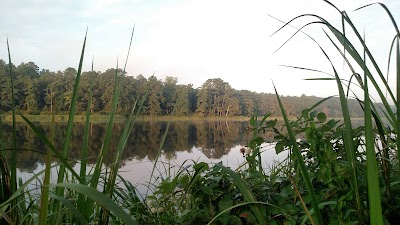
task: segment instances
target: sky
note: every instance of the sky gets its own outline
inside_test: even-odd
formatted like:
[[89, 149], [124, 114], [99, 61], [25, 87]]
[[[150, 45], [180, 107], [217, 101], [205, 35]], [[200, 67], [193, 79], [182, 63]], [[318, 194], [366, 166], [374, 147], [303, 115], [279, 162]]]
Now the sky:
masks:
[[[295, 28], [287, 27], [272, 36], [272, 34], [284, 24], [276, 19], [286, 22], [300, 14], [318, 14], [340, 28], [340, 14], [330, 6], [321, 0], [153, 0], [18, 0], [2, 0], [0, 11], [0, 58], [8, 62], [6, 40], [9, 39], [12, 62], [16, 65], [25, 62], [33, 61], [42, 69], [48, 69], [52, 71], [63, 70], [69, 67], [78, 68], [80, 54], [86, 29], [88, 28], [87, 44], [85, 52], [84, 71], [90, 70], [91, 61], [94, 56], [94, 70], [101, 71], [115, 67], [118, 59], [120, 67], [125, 62], [132, 28], [135, 25], [132, 47], [126, 70], [129, 76], [141, 75], [148, 77], [154, 74], [159, 80], [169, 76], [177, 77], [179, 84], [192, 84], [195, 88], [201, 86], [208, 78], [221, 78], [237, 90], [245, 89], [250, 91], [272, 93], [274, 82], [280, 95], [314, 95], [323, 97], [337, 94], [337, 88], [334, 81], [310, 81], [305, 78], [328, 77], [324, 74], [290, 68], [281, 65], [305, 67], [332, 73], [332, 68], [317, 45], [309, 38], [299, 33], [281, 48], [279, 47], [296, 32]], [[354, 9], [375, 1], [364, 0], [332, 0], [332, 3], [349, 14], [361, 33], [365, 32], [366, 41], [385, 74], [391, 41], [395, 35], [395, 31], [388, 16], [380, 6], [376, 5], [356, 11]], [[313, 24], [303, 30], [318, 41], [330, 55], [342, 79], [348, 79], [351, 74], [343, 65], [343, 60], [328, 42], [321, 25]], [[400, 1], [394, 0], [382, 1], [392, 12], [396, 20], [400, 23]], [[309, 17], [303, 17], [291, 23], [298, 28], [316, 19]], [[394, 88], [394, 81], [389, 81]]]

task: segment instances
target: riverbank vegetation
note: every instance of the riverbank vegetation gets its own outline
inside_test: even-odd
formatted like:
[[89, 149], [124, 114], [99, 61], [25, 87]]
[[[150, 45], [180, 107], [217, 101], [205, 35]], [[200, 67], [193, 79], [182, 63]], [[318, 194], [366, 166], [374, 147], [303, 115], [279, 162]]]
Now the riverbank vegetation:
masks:
[[[261, 116], [256, 115], [250, 118], [246, 132], [251, 138], [244, 150], [246, 163], [234, 171], [221, 164], [209, 165], [203, 162], [188, 161], [179, 167], [176, 173], [172, 173], [167, 163], [158, 161], [165, 141], [165, 134], [159, 142], [159, 149], [148, 185], [148, 193], [144, 196], [139, 195], [133, 184], [118, 176], [118, 171], [129, 134], [133, 129], [137, 116], [151, 103], [159, 106], [154, 112], [160, 113], [162, 102], [152, 100], [150, 91], [146, 91], [131, 104], [118, 104], [123, 93], [125, 70], [115, 69], [109, 105], [109, 119], [96, 162], [92, 166], [87, 163], [88, 132], [95, 92], [95, 73], [90, 71], [86, 109], [86, 116], [79, 171], [75, 171], [67, 160], [73, 127], [73, 118], [79, 106], [79, 95], [86, 36], [68, 104], [69, 117], [62, 147], [56, 148], [54, 144], [54, 130], [44, 136], [28, 118], [21, 116], [32, 130], [46, 145], [45, 169], [25, 182], [17, 183], [16, 166], [18, 149], [15, 116], [22, 103], [17, 101], [14, 88], [18, 84], [15, 79], [10, 54], [7, 68], [12, 119], [12, 141], [8, 147], [0, 129], [0, 146], [2, 150], [0, 159], [0, 224], [378, 224], [396, 224], [400, 219], [400, 181], [399, 177], [400, 117], [398, 113], [400, 94], [400, 85], [392, 89], [380, 68], [390, 68], [390, 66], [379, 67], [360, 33], [346, 13], [336, 8], [343, 27], [336, 28], [323, 18], [315, 15], [301, 15], [293, 20], [311, 17], [317, 21], [304, 26], [322, 25], [328, 41], [343, 59], [364, 95], [355, 97], [363, 113], [364, 125], [355, 127], [352, 123], [348, 96], [344, 93], [355, 83], [342, 81], [344, 74], [339, 74], [324, 47], [315, 42], [332, 66], [331, 77], [321, 79], [333, 81], [338, 91], [342, 120], [328, 119], [327, 113], [318, 109], [327, 99], [305, 106], [294, 120], [288, 118], [288, 113], [278, 92], [274, 89], [277, 108], [273, 113], [279, 113], [284, 119], [284, 126], [279, 125], [267, 112]], [[268, 173], [262, 166], [261, 145], [266, 140], [260, 135], [266, 132], [273, 133], [276, 152], [287, 152], [289, 158], [274, 165]], [[400, 32], [389, 10], [382, 4], [374, 4], [367, 7], [382, 7], [395, 29], [390, 55], [396, 71], [387, 73], [395, 75], [396, 83], [400, 84]], [[128, 107], [129, 116], [116, 143], [116, 149], [109, 166], [103, 165], [108, 154], [112, 137], [112, 129], [116, 114], [121, 106]], [[218, 104], [201, 112], [223, 115], [228, 111], [229, 102], [225, 100]], [[370, 91], [377, 91], [382, 105], [371, 104]], [[179, 111], [176, 103], [164, 113], [173, 115]], [[52, 167], [57, 167], [56, 179], [51, 179]], [[206, 99], [207, 92], [201, 90], [198, 99]], [[51, 164], [51, 157], [59, 159], [59, 164]], [[153, 90], [162, 86], [151, 85], [146, 86]], [[353, 36], [351, 40], [347, 39], [350, 32]], [[165, 133], [170, 129], [168, 123]], [[290, 25], [291, 20], [282, 29]]]
[[[206, 80], [201, 87], [195, 88], [190, 84], [186, 85], [178, 84], [177, 78], [171, 77], [161, 80], [154, 76], [146, 78], [142, 75], [132, 76], [125, 75], [121, 80], [121, 93], [117, 109], [117, 115], [129, 115], [131, 106], [149, 90], [140, 115], [154, 117], [171, 115], [173, 108], [176, 108], [175, 115], [180, 116], [209, 117], [233, 117], [240, 116], [251, 117], [256, 111], [260, 114], [273, 113], [277, 117], [281, 116], [278, 103], [271, 89], [266, 91], [267, 93], [257, 93], [246, 90], [237, 90], [231, 87], [229, 83], [218, 78]], [[58, 115], [68, 115], [71, 104], [71, 96], [77, 71], [73, 68], [67, 68], [63, 71], [51, 71], [44, 69], [40, 70], [33, 61], [16, 66], [11, 63], [11, 68], [15, 82], [15, 106], [17, 111], [29, 115], [51, 115], [53, 111]], [[105, 115], [111, 110], [113, 90], [112, 80], [115, 73], [122, 73], [121, 69], [110, 68], [104, 72], [82, 72], [80, 84], [81, 88], [78, 93], [77, 114], [84, 115], [88, 102], [88, 93], [91, 77], [93, 77], [93, 91], [91, 109], [91, 114], [98, 115]], [[304, 108], [324, 99], [320, 97], [303, 95], [299, 96], [286, 96], [281, 98], [289, 116], [298, 116]], [[11, 114], [11, 96], [8, 88], [10, 84], [7, 74], [9, 66], [4, 60], [0, 60], [0, 105], [2, 112]], [[338, 97], [333, 98], [318, 106], [318, 110], [322, 111], [329, 117], [341, 117], [340, 101]], [[363, 118], [363, 112], [356, 99], [349, 99], [348, 103], [352, 118]]]

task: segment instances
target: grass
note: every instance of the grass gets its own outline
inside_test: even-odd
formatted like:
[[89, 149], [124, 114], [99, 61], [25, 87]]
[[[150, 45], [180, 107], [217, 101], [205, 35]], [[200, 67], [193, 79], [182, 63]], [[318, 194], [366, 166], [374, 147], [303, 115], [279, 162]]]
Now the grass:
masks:
[[[319, 15], [301, 15], [286, 23], [278, 31], [284, 29], [294, 21], [307, 17], [315, 18], [315, 22], [307, 23], [289, 39], [302, 32], [302, 28], [316, 24], [322, 25], [329, 44], [344, 59], [345, 65], [353, 72], [350, 79], [344, 79], [331, 59], [332, 57], [317, 40], [312, 39], [331, 65], [331, 76], [321, 80], [332, 80], [338, 89], [342, 109], [343, 119], [328, 119], [324, 113], [315, 111], [315, 107], [326, 99], [303, 111], [297, 118], [287, 118], [276, 89], [276, 95], [282, 112], [284, 123], [283, 127], [269, 114], [259, 119], [259, 115], [251, 116], [247, 135], [251, 136], [245, 162], [234, 171], [220, 164], [212, 166], [202, 162], [185, 161], [172, 175], [169, 163], [155, 161], [146, 196], [139, 196], [134, 185], [118, 175], [122, 155], [129, 135], [138, 120], [152, 120], [156, 118], [138, 117], [145, 98], [133, 105], [130, 116], [119, 117], [126, 125], [118, 139], [116, 151], [109, 167], [104, 167], [104, 161], [109, 155], [113, 124], [119, 120], [116, 111], [121, 87], [120, 80], [122, 75], [117, 72], [114, 77], [114, 90], [112, 110], [106, 117], [90, 115], [90, 98], [85, 116], [77, 117], [75, 113], [87, 35], [84, 39], [71, 104], [70, 114], [66, 116], [51, 115], [53, 129], [49, 136], [43, 135], [31, 120], [43, 119], [40, 115], [31, 117], [19, 115], [13, 110], [11, 117], [2, 115], [0, 123], [11, 120], [13, 128], [13, 138], [11, 146], [6, 146], [0, 128], [0, 148], [10, 150], [10, 156], [1, 151], [0, 164], [0, 224], [200, 224], [396, 224], [400, 219], [400, 158], [399, 115], [389, 106], [389, 102], [394, 102], [398, 110], [400, 94], [400, 33], [391, 13], [383, 4], [379, 4], [388, 16], [396, 31], [389, 55], [394, 57], [396, 71], [388, 74], [395, 74], [398, 86], [392, 90], [370, 51], [365, 37], [360, 34], [348, 15], [327, 1], [335, 9], [342, 20], [342, 27], [337, 28]], [[39, 139], [46, 143], [47, 151], [44, 169], [26, 182], [17, 184], [16, 163], [18, 153], [15, 123], [21, 120], [26, 122]], [[100, 153], [93, 168], [87, 170], [87, 163], [90, 122], [107, 120], [106, 133], [102, 142]], [[71, 144], [72, 126], [75, 121], [85, 122], [80, 171], [75, 171], [66, 159]], [[267, 132], [273, 133], [276, 153], [287, 151], [288, 158], [272, 167], [267, 174], [262, 166], [261, 145], [265, 141], [261, 134]], [[364, 126], [354, 127], [347, 105], [348, 94], [354, 86], [352, 77], [356, 77], [357, 85], [363, 90], [363, 96], [355, 96], [364, 110]], [[54, 122], [66, 121], [67, 129], [62, 149], [54, 148]], [[371, 91], [377, 92], [383, 104], [383, 109], [377, 109], [370, 96]], [[10, 92], [13, 94], [13, 72], [10, 65]], [[133, 28], [124, 69], [124, 74], [134, 33]], [[170, 116], [161, 119], [169, 120], [188, 120], [189, 117], [174, 118]], [[51, 172], [56, 169], [58, 179], [51, 179]], [[166, 138], [165, 133], [160, 144], [159, 156]], [[351, 32], [356, 38], [351, 42], [346, 36]], [[317, 71], [317, 69], [294, 67], [302, 70]], [[11, 54], [8, 47], [9, 65], [11, 64]], [[53, 156], [59, 164], [51, 164]], [[220, 120], [220, 118], [205, 118], [209, 120]], [[362, 46], [361, 50], [353, 46]]]

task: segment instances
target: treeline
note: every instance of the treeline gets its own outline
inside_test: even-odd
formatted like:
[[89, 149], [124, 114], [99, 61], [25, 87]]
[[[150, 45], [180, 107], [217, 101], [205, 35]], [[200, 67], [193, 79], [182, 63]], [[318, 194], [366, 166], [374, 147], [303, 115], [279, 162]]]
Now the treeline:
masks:
[[[93, 78], [93, 94], [91, 112], [97, 114], [106, 114], [111, 110], [114, 87], [114, 78], [116, 71], [121, 77], [121, 93], [118, 105], [118, 114], [128, 114], [136, 100], [140, 100], [143, 96], [147, 96], [141, 113], [145, 115], [156, 116], [171, 114], [176, 107], [175, 114], [179, 116], [187, 115], [206, 116], [250, 116], [256, 113], [261, 114], [271, 113], [275, 116], [280, 116], [280, 110], [274, 94], [253, 92], [246, 90], [235, 90], [226, 82], [219, 78], [209, 79], [199, 88], [194, 88], [192, 84], [185, 85], [179, 84], [177, 78], [169, 76], [163, 81], [154, 76], [146, 78], [142, 75], [135, 76], [128, 76], [121, 71], [112, 68], [102, 72], [82, 72], [78, 96], [77, 113], [85, 113], [88, 102], [88, 93], [91, 79]], [[40, 70], [34, 62], [22, 63], [18, 66], [11, 65], [14, 82], [16, 108], [19, 112], [31, 114], [48, 114], [54, 111], [57, 114], [63, 114], [68, 112], [70, 108], [73, 89], [77, 71], [73, 68], [69, 67], [62, 71], [55, 72], [44, 69]], [[11, 84], [8, 65], [5, 61], [0, 59], [0, 108], [3, 114], [11, 111]], [[323, 98], [303, 95], [299, 97], [293, 96], [281, 97], [288, 115], [296, 116], [300, 115], [302, 110], [311, 106]], [[333, 98], [316, 108], [331, 117], [341, 117], [341, 110], [339, 98]], [[349, 108], [352, 117], [362, 117], [363, 113], [361, 108], [356, 100], [349, 100]]]

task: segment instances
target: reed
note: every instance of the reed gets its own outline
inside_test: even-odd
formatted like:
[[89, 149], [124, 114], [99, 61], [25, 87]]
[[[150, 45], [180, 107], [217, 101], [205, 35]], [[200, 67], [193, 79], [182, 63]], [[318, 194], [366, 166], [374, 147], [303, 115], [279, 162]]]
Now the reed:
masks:
[[[390, 106], [389, 102], [394, 102], [398, 110], [400, 86], [398, 84], [396, 90], [391, 90], [388, 81], [388, 77], [385, 78], [382, 71], [371, 52], [366, 42], [346, 12], [340, 10], [329, 1], [324, 1], [336, 9], [342, 21], [342, 28], [335, 28], [329, 21], [320, 16], [312, 14], [306, 14], [298, 16], [283, 25], [280, 30], [303, 17], [310, 17], [317, 20], [306, 24], [295, 33], [292, 37], [301, 32], [304, 27], [310, 26], [316, 24], [321, 24], [328, 29], [324, 31], [330, 43], [344, 59], [344, 61], [353, 74], [349, 81], [347, 94], [351, 87], [352, 83], [351, 78], [356, 76], [358, 82], [358, 86], [362, 88], [364, 95], [362, 100], [356, 96], [364, 110], [364, 133], [365, 143], [362, 147], [366, 152], [366, 172], [360, 168], [360, 160], [355, 156], [360, 154], [358, 146], [353, 144], [357, 140], [350, 120], [351, 116], [347, 106], [347, 101], [348, 95], [345, 94], [343, 81], [336, 69], [336, 65], [333, 64], [325, 50], [317, 41], [313, 39], [317, 46], [323, 53], [332, 66], [333, 77], [337, 85], [342, 108], [344, 125], [342, 127], [342, 137], [344, 141], [344, 146], [346, 150], [346, 156], [351, 168], [351, 174], [350, 181], [353, 192], [353, 196], [359, 220], [363, 220], [363, 212], [369, 211], [369, 222], [372, 224], [383, 224], [383, 220], [382, 204], [380, 191], [382, 188], [387, 190], [385, 198], [393, 195], [389, 189], [394, 183], [390, 182], [398, 179], [390, 175], [393, 172], [388, 169], [399, 162], [394, 161], [392, 157], [400, 157], [399, 150], [399, 136], [395, 135], [396, 139], [396, 144], [391, 146], [396, 153], [389, 156], [390, 148], [388, 144], [388, 138], [397, 133], [400, 126], [399, 118]], [[396, 65], [396, 83], [399, 83], [400, 76], [399, 51], [398, 45], [400, 37], [399, 30], [392, 14], [384, 4], [378, 3], [364, 6], [355, 10], [359, 10], [376, 5], [381, 6], [388, 16], [396, 31], [392, 43], [387, 66], [389, 76], [390, 60], [393, 50], [395, 55]], [[384, 129], [385, 125], [378, 111], [372, 103], [373, 101], [369, 93], [368, 83], [372, 83], [372, 87], [377, 93], [384, 106], [382, 110], [384, 117], [389, 123], [390, 129]], [[368, 196], [367, 205], [363, 205], [360, 194], [361, 190], [360, 176], [366, 176], [367, 180]], [[354, 43], [347, 38], [350, 33], [355, 35]], [[380, 178], [386, 181], [386, 188], [379, 183]], [[356, 45], [361, 45], [363, 49], [357, 51]], [[364, 80], [359, 79], [359, 74], [364, 74]], [[377, 128], [378, 132], [374, 132], [374, 123]], [[299, 68], [297, 69], [316, 70], [309, 68]], [[378, 167], [383, 168], [382, 172], [378, 171]], [[364, 57], [361, 56], [360, 52], [364, 52]], [[384, 94], [386, 91], [389, 95], [388, 97]], [[393, 95], [397, 92], [397, 98]], [[381, 142], [384, 148], [380, 148]], [[319, 80], [324, 80], [327, 78], [322, 78]], [[351, 28], [345, 30], [345, 27]], [[376, 79], [373, 74], [377, 75]], [[359, 70], [363, 72], [355, 72]]]
[[[81, 155], [81, 168], [78, 174], [71, 166], [67, 159], [73, 124], [82, 69], [87, 36], [86, 31], [71, 99], [70, 113], [68, 117], [67, 130], [61, 152], [53, 146], [54, 132], [54, 125], [50, 137], [46, 137], [25, 115], [19, 115], [34, 132], [38, 138], [44, 142], [48, 149], [45, 164], [45, 169], [18, 187], [16, 183], [16, 165], [17, 143], [15, 136], [15, 124], [16, 120], [13, 99], [12, 103], [13, 113], [12, 118], [14, 136], [11, 149], [10, 173], [8, 169], [8, 164], [1, 156], [1, 197], [4, 201], [0, 205], [1, 224], [31, 224], [23, 213], [37, 208], [38, 224], [50, 224], [71, 223], [88, 224], [93, 221], [108, 223], [110, 215], [115, 220], [119, 220], [126, 224], [137, 224], [134, 219], [112, 200], [115, 186], [115, 182], [121, 160], [120, 156], [115, 158], [108, 177], [101, 172], [104, 158], [110, 143], [111, 133], [118, 101], [120, 86], [120, 74], [115, 75], [113, 103], [113, 108], [109, 118], [109, 123], [100, 156], [93, 172], [87, 173], [87, 156], [89, 137], [91, 100], [90, 95], [85, 121], [85, 132]], [[133, 109], [118, 147], [119, 156], [122, 153], [138, 113], [134, 114]], [[25, 189], [36, 181], [41, 181], [36, 186], [40, 193], [35, 195], [33, 191]], [[57, 181], [53, 185], [50, 171], [57, 165]], [[13, 97], [13, 80], [11, 62], [11, 55], [9, 50], [9, 56], [11, 91]], [[6, 149], [2, 136], [0, 136], [1, 149]], [[61, 164], [52, 165], [53, 155]], [[101, 186], [106, 190], [105, 194], [98, 191]], [[54, 113], [51, 118], [53, 126], [55, 122]], [[39, 174], [44, 174], [43, 180], [39, 179]], [[135, 111], [139, 112], [143, 102]], [[106, 180], [104, 184], [98, 181], [102, 179]], [[30, 196], [29, 200], [25, 200], [25, 195]], [[132, 43], [133, 32], [132, 30], [131, 43]], [[92, 62], [92, 73], [93, 71], [93, 60]], [[28, 208], [24, 207], [28, 204]], [[10, 193], [7, 193], [8, 188]]]

